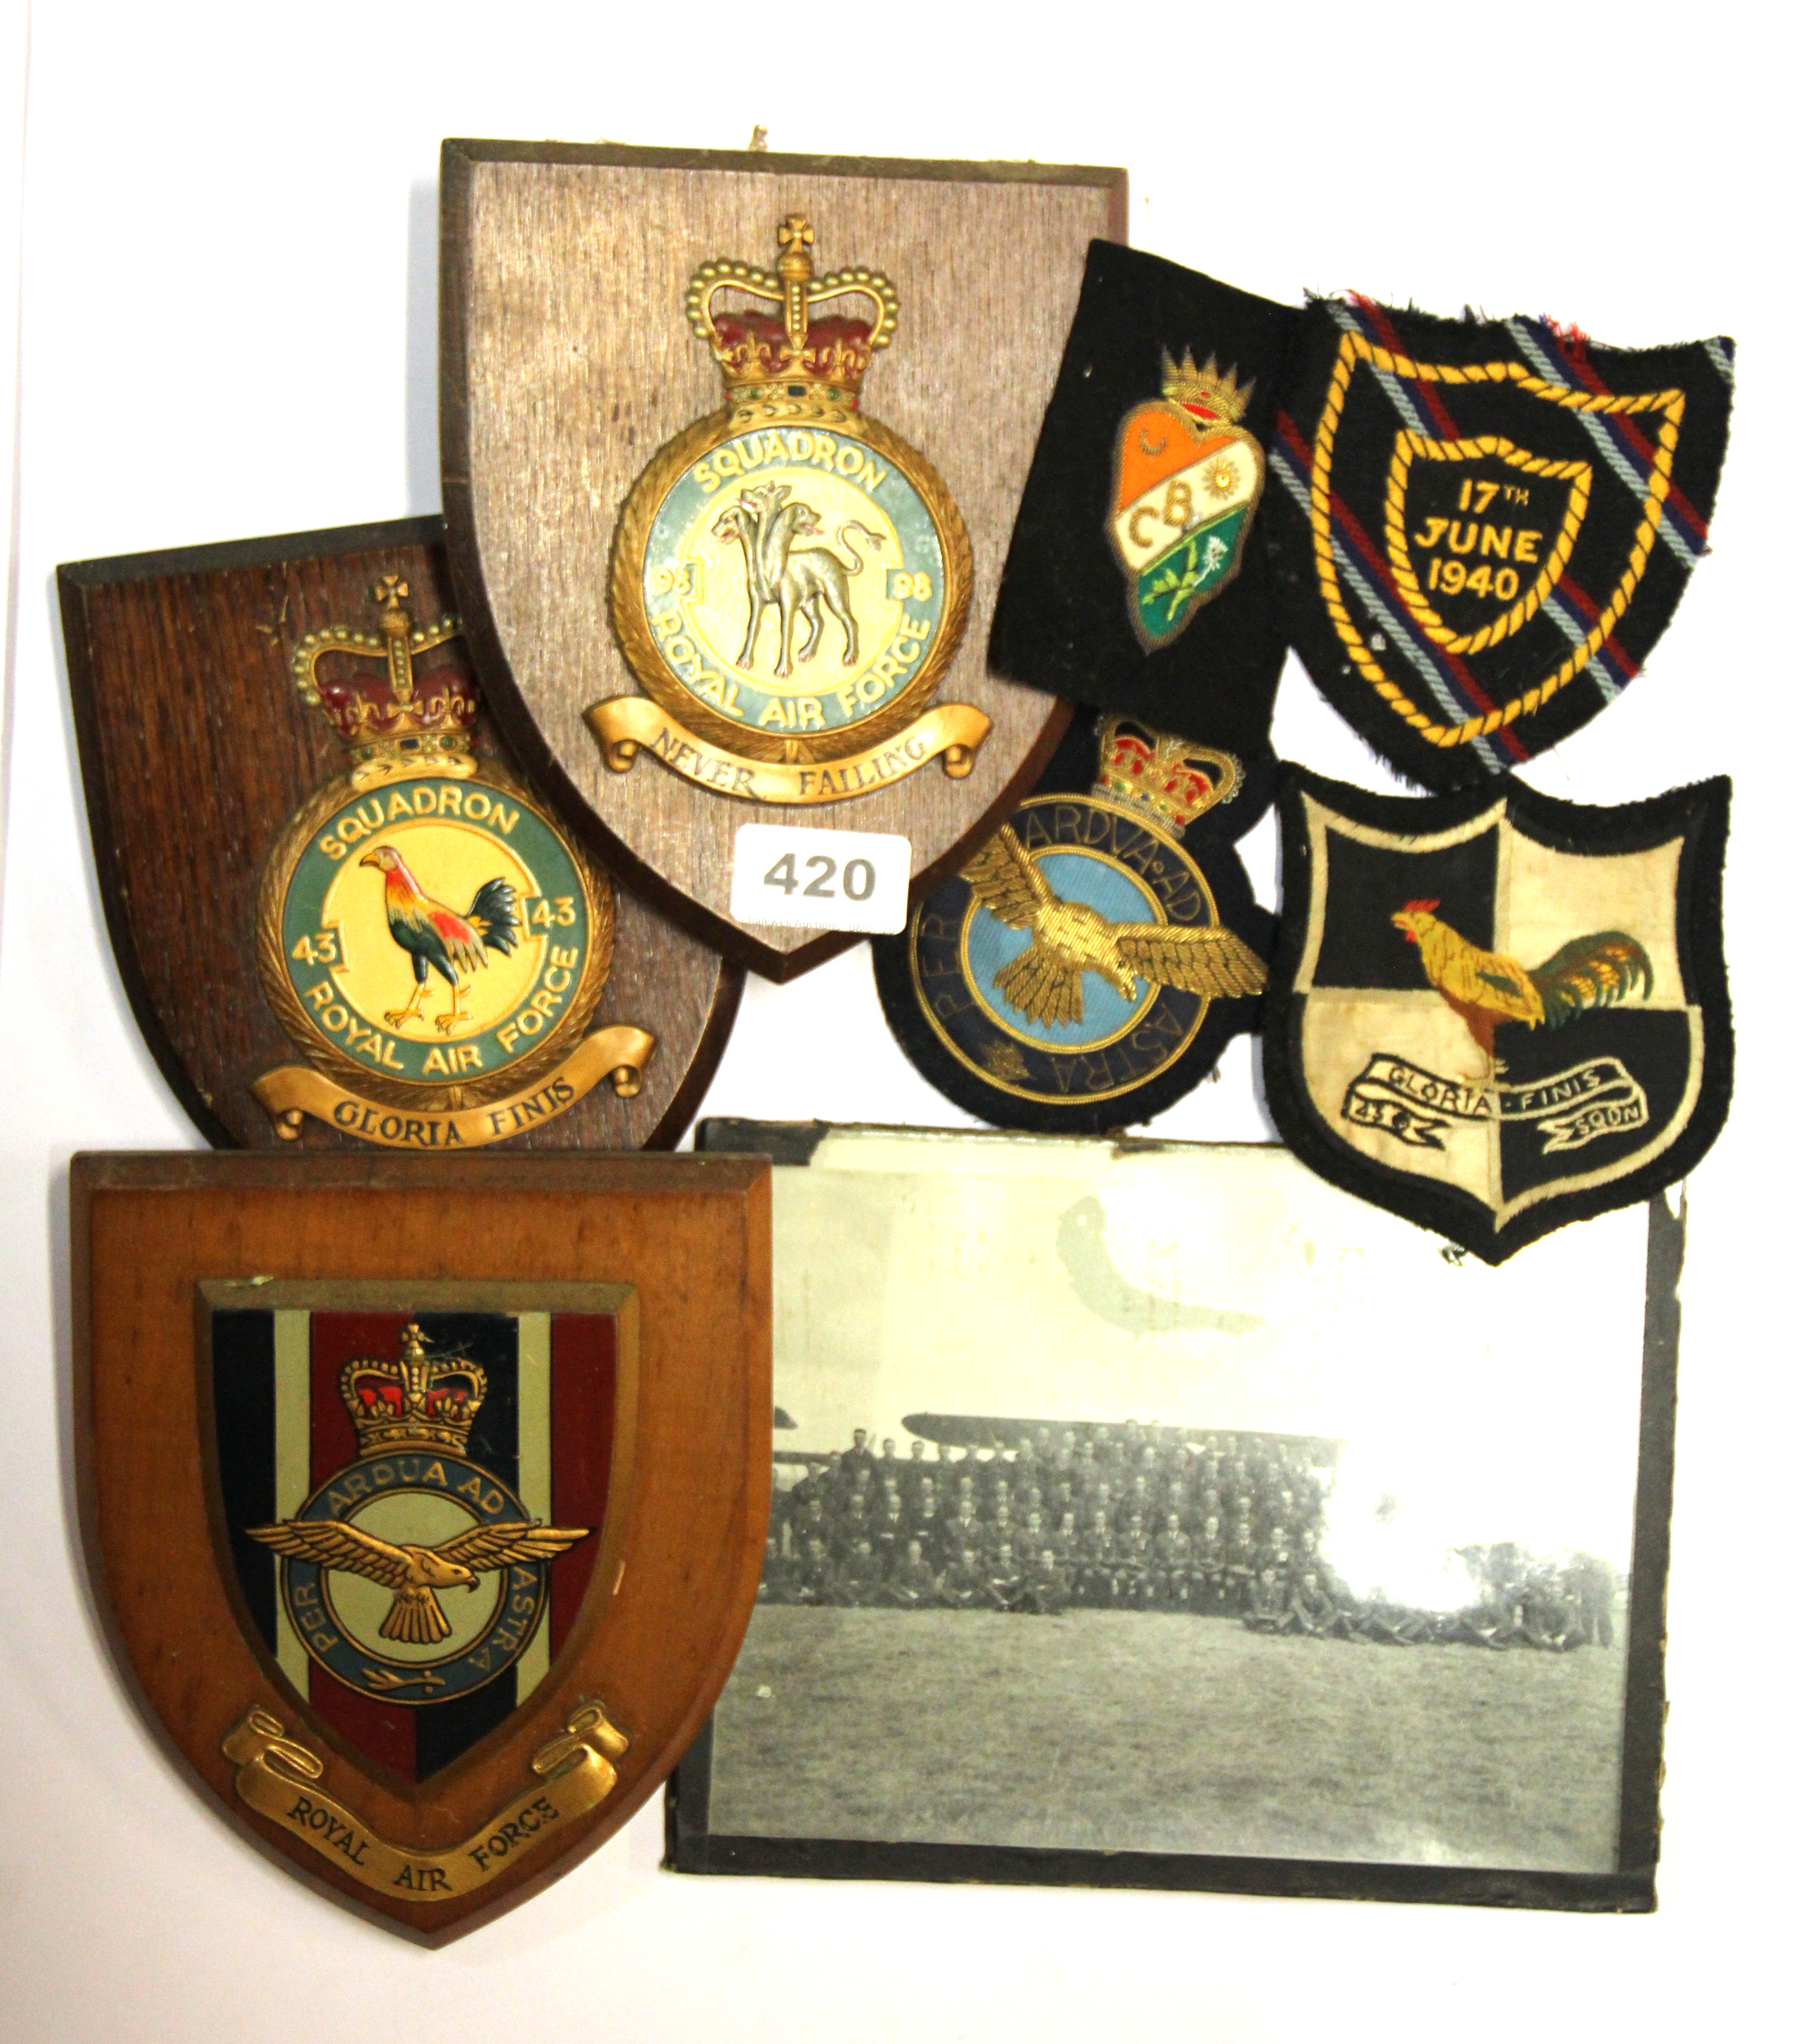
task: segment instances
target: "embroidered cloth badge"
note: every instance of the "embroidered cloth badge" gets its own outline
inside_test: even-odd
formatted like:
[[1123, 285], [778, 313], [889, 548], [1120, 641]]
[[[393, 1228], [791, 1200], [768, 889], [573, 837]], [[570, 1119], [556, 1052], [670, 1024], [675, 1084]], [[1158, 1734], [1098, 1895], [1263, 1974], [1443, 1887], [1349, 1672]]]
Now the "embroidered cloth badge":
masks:
[[1236, 424], [1250, 401], [1251, 388], [1240, 389], [1230, 367], [1223, 375], [1212, 355], [1199, 371], [1186, 351], [1180, 365], [1164, 356], [1162, 398], [1135, 405], [1122, 421], [1116, 448], [1114, 502], [1107, 530], [1129, 582], [1128, 616], [1135, 630], [1148, 651], [1166, 644], [1185, 629], [1198, 607], [1214, 599], [1237, 574], [1264, 478], [1264, 453], [1255, 438]]
[[1450, 790], [1490, 782], [1587, 723], [1633, 679], [1667, 624], [1707, 544], [1732, 398], [1733, 342], [1725, 339], [1635, 352], [1606, 348], [1543, 321], [1454, 321], [1389, 309], [1364, 299], [1321, 299], [1309, 305], [1275, 428], [1267, 520], [1284, 632], [1331, 702], [1397, 770], [1430, 789]]
[[920, 1072], [956, 1104], [998, 1126], [1089, 1134], [1151, 1118], [1192, 1089], [1212, 1069], [1232, 1035], [1254, 1028], [1274, 932], [1222, 830], [1201, 823], [1243, 801], [1248, 824], [1265, 807], [1236, 758], [1108, 716], [1067, 740], [1038, 789], [964, 869], [916, 907], [905, 932], [872, 943], [878, 990], [890, 1028]]
[[1568, 805], [1519, 786], [1435, 799], [1380, 797], [1285, 766], [1281, 786], [1285, 916], [1266, 1010], [1263, 1064], [1266, 1100], [1284, 1139], [1324, 1178], [1497, 1262], [1564, 1223], [1636, 1202], [1681, 1177], [1705, 1154], [1723, 1124], [1731, 1086], [1732, 1045], [1719, 906], [1731, 784], [1719, 778], [1616, 809]]
[[997, 601], [989, 657], [994, 671], [1070, 698], [1143, 719], [1161, 731], [1207, 731], [1210, 741], [1245, 759], [1264, 750], [1283, 655], [1257, 522], [1268, 444], [1298, 309], [1264, 300], [1143, 252], [1100, 241], [1091, 244], [1081, 298], [1020, 508]]

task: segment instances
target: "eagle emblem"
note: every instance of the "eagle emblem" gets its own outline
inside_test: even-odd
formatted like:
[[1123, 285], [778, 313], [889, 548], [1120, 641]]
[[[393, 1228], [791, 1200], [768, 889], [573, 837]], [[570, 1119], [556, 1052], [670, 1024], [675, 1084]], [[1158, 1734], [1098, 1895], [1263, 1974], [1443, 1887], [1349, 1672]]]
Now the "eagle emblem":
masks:
[[[516, 1320], [471, 1315], [462, 1323], [491, 1359], [488, 1362], [410, 1319], [399, 1329], [393, 1356], [352, 1353], [336, 1370], [338, 1398], [357, 1441], [357, 1459], [335, 1471], [285, 1516], [240, 1527], [245, 1539], [279, 1556], [288, 1636], [328, 1675], [361, 1694], [409, 1704], [471, 1692], [519, 1665], [549, 1608], [549, 1565], [591, 1536], [592, 1526], [548, 1523], [528, 1512], [504, 1452], [511, 1435], [517, 1463], [521, 1335]], [[491, 1431], [482, 1416], [490, 1405], [490, 1369], [499, 1370], [512, 1394]], [[448, 1611], [441, 1598], [453, 1590], [467, 1593]]]
[[250, 1536], [285, 1555], [305, 1560], [323, 1570], [344, 1570], [393, 1589], [394, 1598], [378, 1629], [380, 1638], [417, 1645], [434, 1645], [451, 1636], [452, 1630], [436, 1593], [458, 1587], [476, 1592], [480, 1576], [520, 1562], [548, 1561], [588, 1535], [591, 1529], [548, 1527], [523, 1520], [478, 1525], [436, 1547], [388, 1542], [348, 1523], [294, 1519], [271, 1525], [246, 1528]]
[[1035, 1022], [1080, 1024], [1084, 1018], [1082, 974], [1096, 972], [1125, 1001], [1135, 999], [1140, 980], [1212, 997], [1235, 997], [1256, 993], [1264, 986], [1264, 964], [1242, 938], [1224, 926], [1187, 927], [1114, 922], [1082, 901], [1059, 897], [1008, 824], [963, 870], [980, 905], [1009, 928], [1031, 932], [1029, 948], [997, 973], [994, 986], [1005, 1000]]
[[1001, 1126], [1093, 1133], [1157, 1113], [1208, 1075], [1228, 1039], [1254, 1024], [1271, 929], [1226, 838], [1193, 831], [1200, 819], [1239, 796], [1243, 770], [1235, 757], [1109, 716], [1096, 724], [1096, 766], [1088, 793], [1035, 793], [956, 875], [917, 909], [905, 933], [874, 945], [878, 986], [891, 1028], [924, 1074], [957, 1104]]

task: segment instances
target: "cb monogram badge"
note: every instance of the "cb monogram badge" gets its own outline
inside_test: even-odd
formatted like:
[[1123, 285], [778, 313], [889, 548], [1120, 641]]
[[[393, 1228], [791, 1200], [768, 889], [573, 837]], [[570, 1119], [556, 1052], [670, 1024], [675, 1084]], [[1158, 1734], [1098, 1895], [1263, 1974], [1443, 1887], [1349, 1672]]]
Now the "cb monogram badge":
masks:
[[1263, 483], [1265, 458], [1256, 437], [1238, 425], [1252, 393], [1253, 383], [1239, 384], [1234, 367], [1221, 375], [1213, 357], [1198, 371], [1189, 352], [1178, 364], [1163, 355], [1162, 398], [1134, 406], [1122, 422], [1116, 448], [1114, 499], [1106, 531], [1128, 581], [1128, 615], [1142, 645], [1152, 651], [1180, 635], [1197, 610], [1220, 594], [1237, 574]]
[[[952, 778], [967, 775], [990, 720], [968, 705], [928, 705], [963, 635], [971, 594], [971, 551], [962, 518], [941, 478], [919, 452], [860, 411], [861, 383], [875, 353], [892, 341], [898, 302], [888, 279], [865, 267], [814, 276], [810, 225], [797, 214], [781, 225], [777, 273], [726, 259], [704, 263], [690, 283], [688, 319], [720, 363], [729, 402], [664, 447], [634, 486], [616, 532], [610, 586], [611, 619], [626, 657], [648, 697], [609, 697], [585, 713], [610, 768], [628, 771], [641, 747], [703, 788], [747, 800], [790, 803], [832, 802], [870, 792], [938, 758]], [[846, 299], [863, 300], [867, 317], [842, 309]], [[751, 309], [717, 307], [734, 294]]]
[[459, 651], [457, 618], [418, 627], [404, 606], [408, 584], [387, 575], [374, 592], [380, 609], [375, 633], [336, 626], [305, 636], [293, 655], [292, 673], [303, 700], [320, 709], [351, 752], [350, 770], [317, 792], [281, 835], [264, 870], [258, 909], [258, 966], [268, 1002], [310, 1065], [267, 1072], [254, 1089], [282, 1135], [297, 1139], [308, 1113], [353, 1136], [391, 1147], [457, 1148], [507, 1139], [568, 1108], [605, 1078], [622, 1098], [636, 1094], [655, 1039], [627, 1024], [586, 1033], [612, 959], [614, 901], [609, 882], [507, 770], [470, 749], [478, 695]]

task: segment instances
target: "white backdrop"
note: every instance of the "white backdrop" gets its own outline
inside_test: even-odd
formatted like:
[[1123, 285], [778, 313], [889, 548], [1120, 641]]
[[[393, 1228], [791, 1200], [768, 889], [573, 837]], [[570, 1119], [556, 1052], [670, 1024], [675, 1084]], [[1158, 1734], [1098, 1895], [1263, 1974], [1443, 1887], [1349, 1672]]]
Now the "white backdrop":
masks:
[[[10, 791], [0, 953], [0, 1293], [6, 1304], [0, 1370], [0, 2038], [270, 2040], [471, 2029], [536, 2040], [1027, 2038], [1364, 2037], [1685, 2036], [1777, 2012], [1780, 1954], [1793, 1940], [1796, 1337], [1785, 1271], [1796, 1258], [1783, 1143], [1795, 1141], [1795, 897], [1780, 827], [1796, 810], [1794, 421], [1794, 38], [1762, 7], [1093, 9], [922, 4], [874, 15], [729, 6], [106, 5], [40, 0], [32, 23], [25, 196], [17, 613], [7, 620]], [[1272, 297], [1347, 286], [1439, 310], [1549, 313], [1624, 345], [1731, 332], [1742, 343], [1735, 430], [1708, 562], [1643, 679], [1529, 778], [1551, 794], [1619, 801], [1722, 770], [1737, 783], [1727, 913], [1742, 1063], [1734, 1120], [1692, 1183], [1671, 1613], [1663, 1909], [1653, 1919], [1609, 1919], [1213, 1897], [683, 1880], [660, 1873], [657, 1810], [532, 1904], [436, 1955], [352, 1919], [258, 1858], [174, 1774], [122, 1695], [88, 1607], [70, 1506], [65, 1160], [78, 1147], [195, 1145], [131, 1023], [103, 935], [79, 798], [52, 578], [58, 560], [435, 511], [435, 183], [439, 138], [468, 135], [740, 147], [759, 121], [778, 149], [1125, 163], [1135, 241]], [[861, 948], [786, 989], [752, 982], [709, 1109], [757, 1115], [956, 1122], [887, 1041]], [[1388, 780], [1292, 668], [1277, 713], [1280, 750], [1374, 788]], [[1184, 1136], [1262, 1133], [1244, 1045], [1162, 1126]], [[25, 33], [17, 6], [0, 13], [0, 89]], [[1271, 898], [1275, 841], [1266, 825], [1249, 844], [1259, 889]], [[0, 177], [0, 278], [13, 258]]]

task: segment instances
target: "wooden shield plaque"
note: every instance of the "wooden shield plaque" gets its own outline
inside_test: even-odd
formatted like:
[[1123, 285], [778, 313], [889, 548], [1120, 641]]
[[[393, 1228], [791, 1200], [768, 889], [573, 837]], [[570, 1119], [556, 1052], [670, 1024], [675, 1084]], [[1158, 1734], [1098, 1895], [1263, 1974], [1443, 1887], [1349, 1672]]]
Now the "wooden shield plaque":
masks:
[[451, 592], [439, 521], [431, 518], [63, 566], [58, 574], [75, 718], [100, 889], [117, 965], [136, 1018], [163, 1073], [197, 1125], [217, 1147], [673, 1147], [724, 1050], [743, 974], [611, 881], [524, 779], [484, 708]]
[[1124, 236], [1126, 174], [1087, 167], [920, 162], [451, 140], [444, 144], [441, 188], [440, 390], [444, 499], [453, 571], [483, 685], [518, 755], [601, 855], [672, 916], [761, 974], [786, 980], [855, 940], [843, 932], [738, 923], [729, 909], [736, 832], [748, 821], [905, 836], [916, 897], [952, 870], [1032, 785], [1068, 719], [1052, 697], [989, 675], [984, 660], [993, 597], [1016, 505], [1093, 238]]
[[528, 1896], [615, 1831], [655, 1791], [705, 1719], [732, 1665], [753, 1603], [767, 1511], [771, 1407], [769, 1171], [764, 1159], [568, 1156], [307, 1155], [144, 1155], [76, 1157], [71, 1190], [78, 1482], [90, 1579], [115, 1654], [152, 1728], [252, 1842], [329, 1895], [425, 1944], [440, 1943]]

